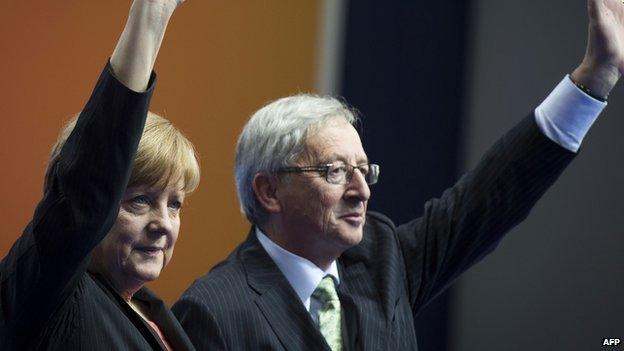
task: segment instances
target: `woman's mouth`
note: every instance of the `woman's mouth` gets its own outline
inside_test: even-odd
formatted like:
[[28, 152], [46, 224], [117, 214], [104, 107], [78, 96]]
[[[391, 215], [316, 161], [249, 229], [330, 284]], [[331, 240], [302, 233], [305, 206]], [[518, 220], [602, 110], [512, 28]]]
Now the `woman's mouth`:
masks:
[[143, 247], [134, 248], [142, 254], [149, 257], [154, 257], [158, 256], [163, 249], [161, 247], [151, 246], [147, 246]]

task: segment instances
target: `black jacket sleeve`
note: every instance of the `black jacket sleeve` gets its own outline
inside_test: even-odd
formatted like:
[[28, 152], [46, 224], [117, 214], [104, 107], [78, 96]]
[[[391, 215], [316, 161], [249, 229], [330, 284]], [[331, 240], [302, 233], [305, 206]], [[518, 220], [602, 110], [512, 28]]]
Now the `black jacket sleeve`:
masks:
[[543, 135], [535, 122], [535, 116], [531, 114], [501, 138], [482, 158], [476, 167], [465, 175], [452, 187], [446, 190], [440, 197], [426, 202], [423, 216], [397, 228], [400, 245], [405, 262], [411, 307], [415, 313], [453, 282], [459, 275], [493, 250], [508, 231], [528, 216], [530, 210], [576, 155], [564, 149]]
[[13, 339], [18, 333], [21, 338], [35, 337], [47, 321], [75, 289], [79, 279], [85, 273], [91, 251], [106, 235], [117, 217], [120, 200], [127, 185], [136, 151], [143, 129], [155, 81], [154, 73], [145, 93], [137, 93], [127, 88], [112, 75], [109, 64], [103, 71], [88, 102], [80, 114], [75, 127], [60, 152], [60, 160], [52, 167], [46, 192], [36, 208], [33, 218], [0, 265], [0, 340]]

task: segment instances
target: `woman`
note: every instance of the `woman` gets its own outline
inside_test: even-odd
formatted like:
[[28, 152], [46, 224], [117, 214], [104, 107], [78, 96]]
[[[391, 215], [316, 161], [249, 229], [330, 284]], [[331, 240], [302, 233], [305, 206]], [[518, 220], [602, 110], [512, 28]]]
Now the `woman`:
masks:
[[180, 225], [179, 213], [186, 193], [195, 189], [199, 180], [199, 170], [192, 144], [165, 119], [147, 112], [155, 78], [150, 74], [168, 22], [181, 0], [134, 0], [124, 31], [88, 102], [78, 118], [65, 128], [53, 150], [44, 181], [44, 197], [38, 205], [32, 220], [0, 265], [0, 349], [125, 350], [185, 350], [193, 347], [177, 321], [161, 300], [142, 285], [157, 278], [161, 270], [170, 260]]

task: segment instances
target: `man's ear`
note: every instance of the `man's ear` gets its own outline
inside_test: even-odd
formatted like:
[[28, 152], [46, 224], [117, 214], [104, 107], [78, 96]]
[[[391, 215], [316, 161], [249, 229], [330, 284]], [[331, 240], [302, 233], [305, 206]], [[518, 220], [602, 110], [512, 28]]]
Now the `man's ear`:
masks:
[[277, 179], [264, 173], [257, 173], [252, 180], [252, 187], [257, 200], [268, 213], [277, 213], [281, 212], [281, 207], [279, 201], [276, 196], [276, 192], [278, 183]]

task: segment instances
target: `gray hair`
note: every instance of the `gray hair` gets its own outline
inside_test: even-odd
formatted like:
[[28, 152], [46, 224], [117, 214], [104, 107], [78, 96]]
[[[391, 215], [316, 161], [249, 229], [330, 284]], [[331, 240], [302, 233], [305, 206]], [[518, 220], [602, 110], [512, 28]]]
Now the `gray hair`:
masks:
[[292, 166], [303, 150], [307, 135], [311, 127], [320, 125], [333, 118], [342, 118], [352, 125], [358, 121], [356, 112], [344, 103], [333, 97], [304, 94], [300, 94], [279, 99], [263, 107], [252, 115], [244, 127], [237, 143], [235, 165], [235, 180], [242, 213], [254, 224], [262, 224], [268, 215], [256, 198], [252, 186], [252, 182], [256, 174], [263, 173], [274, 176], [281, 167]]

